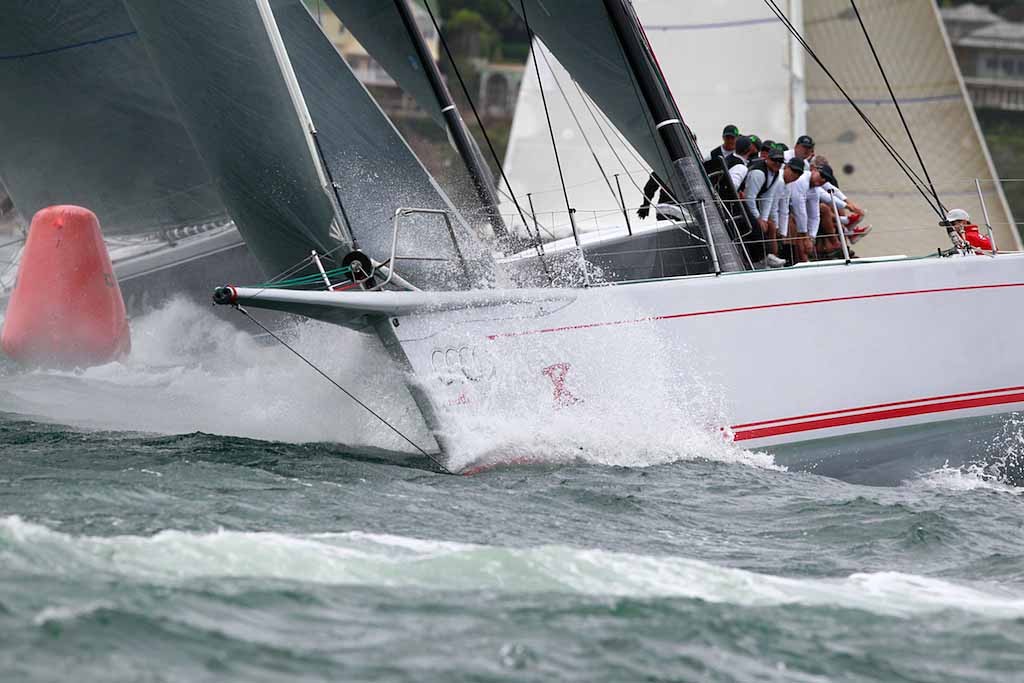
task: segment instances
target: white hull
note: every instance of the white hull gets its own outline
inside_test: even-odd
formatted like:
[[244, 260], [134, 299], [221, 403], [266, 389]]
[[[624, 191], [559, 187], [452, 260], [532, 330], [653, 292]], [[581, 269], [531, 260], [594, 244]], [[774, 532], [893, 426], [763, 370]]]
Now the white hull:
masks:
[[[1024, 253], [997, 256], [887, 261], [664, 280], [587, 289], [457, 293], [366, 293], [344, 294], [238, 291], [241, 303], [295, 310], [285, 299], [317, 303], [303, 311], [308, 315], [318, 307], [346, 313], [376, 311], [386, 316], [417, 378], [417, 386], [433, 408], [436, 431], [453, 467], [474, 467], [473, 454], [459, 452], [467, 442], [465, 431], [510, 421], [527, 430], [550, 419], [563, 430], [577, 412], [590, 429], [636, 427], [672, 428], [666, 422], [689, 420], [752, 449], [772, 449], [780, 445], [1017, 411], [1024, 408], [1024, 320]], [[500, 446], [487, 451], [488, 465], [503, 460]]]

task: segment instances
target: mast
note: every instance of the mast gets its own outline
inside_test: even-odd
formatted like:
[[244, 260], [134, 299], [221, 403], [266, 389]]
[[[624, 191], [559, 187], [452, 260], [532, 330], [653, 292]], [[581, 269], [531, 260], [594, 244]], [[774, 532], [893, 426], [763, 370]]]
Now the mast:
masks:
[[[679, 112], [660, 71], [653, 59], [647, 42], [641, 31], [639, 21], [627, 0], [602, 0], [627, 62], [638, 86], [645, 104], [654, 120], [661, 141], [670, 158], [677, 182], [685, 183], [695, 181], [688, 172], [699, 167], [697, 154]], [[709, 240], [713, 240], [724, 271], [737, 271], [746, 269], [724, 224], [720, 221], [704, 221]], [[705, 173], [701, 169], [700, 176], [710, 194], [712, 189]]]
[[406, 30], [435, 97], [440, 105], [442, 114], [452, 139], [470, 174], [473, 186], [479, 200], [484, 208], [488, 219], [496, 236], [504, 239], [508, 234], [498, 208], [499, 202], [489, 171], [484, 162], [477, 146], [456, 107], [452, 97], [429, 50], [425, 40], [416, 23], [409, 0], [394, 0], [396, 8]]

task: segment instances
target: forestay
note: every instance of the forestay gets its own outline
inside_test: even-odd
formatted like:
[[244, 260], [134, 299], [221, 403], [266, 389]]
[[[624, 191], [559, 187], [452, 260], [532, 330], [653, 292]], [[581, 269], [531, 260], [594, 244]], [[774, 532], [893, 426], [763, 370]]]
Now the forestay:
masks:
[[225, 208], [156, 70], [149, 59], [120, 0], [19, 0], [5, 3], [0, 29], [0, 101], [0, 173], [16, 206], [26, 218], [50, 204], [80, 204], [96, 213], [106, 235], [128, 235], [225, 218]]

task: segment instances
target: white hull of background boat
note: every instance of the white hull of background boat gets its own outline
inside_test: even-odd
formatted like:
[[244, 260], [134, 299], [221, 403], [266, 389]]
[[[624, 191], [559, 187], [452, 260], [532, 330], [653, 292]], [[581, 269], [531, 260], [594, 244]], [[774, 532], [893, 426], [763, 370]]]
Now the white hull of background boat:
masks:
[[506, 422], [524, 430], [572, 430], [571, 425], [623, 433], [623, 448], [635, 447], [635, 434], [657, 428], [673, 439], [673, 420], [720, 431], [746, 448], [772, 450], [787, 444], [891, 430], [1013, 412], [1024, 408], [1024, 319], [1024, 254], [1007, 254], [992, 258], [978, 256], [870, 262], [675, 279], [583, 289], [456, 292], [329, 293], [235, 290], [238, 303], [300, 313], [345, 324], [356, 316], [384, 316], [415, 373], [415, 388], [429, 401], [449, 466], [460, 469], [522, 458], [521, 452], [502, 453], [500, 442], [481, 448], [480, 434]]

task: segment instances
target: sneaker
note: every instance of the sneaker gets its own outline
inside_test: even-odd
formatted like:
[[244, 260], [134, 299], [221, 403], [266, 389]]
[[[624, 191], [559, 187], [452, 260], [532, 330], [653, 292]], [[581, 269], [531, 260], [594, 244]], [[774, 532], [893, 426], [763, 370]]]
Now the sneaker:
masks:
[[869, 225], [859, 226], [851, 230], [846, 231], [848, 242], [853, 245], [870, 232], [873, 226]]
[[769, 268], [779, 268], [785, 266], [787, 262], [783, 259], [773, 254], [768, 253], [765, 258], [764, 261]]
[[848, 221], [845, 225], [848, 230], [852, 229], [862, 220], [864, 216], [863, 214], [851, 212], [848, 217]]

